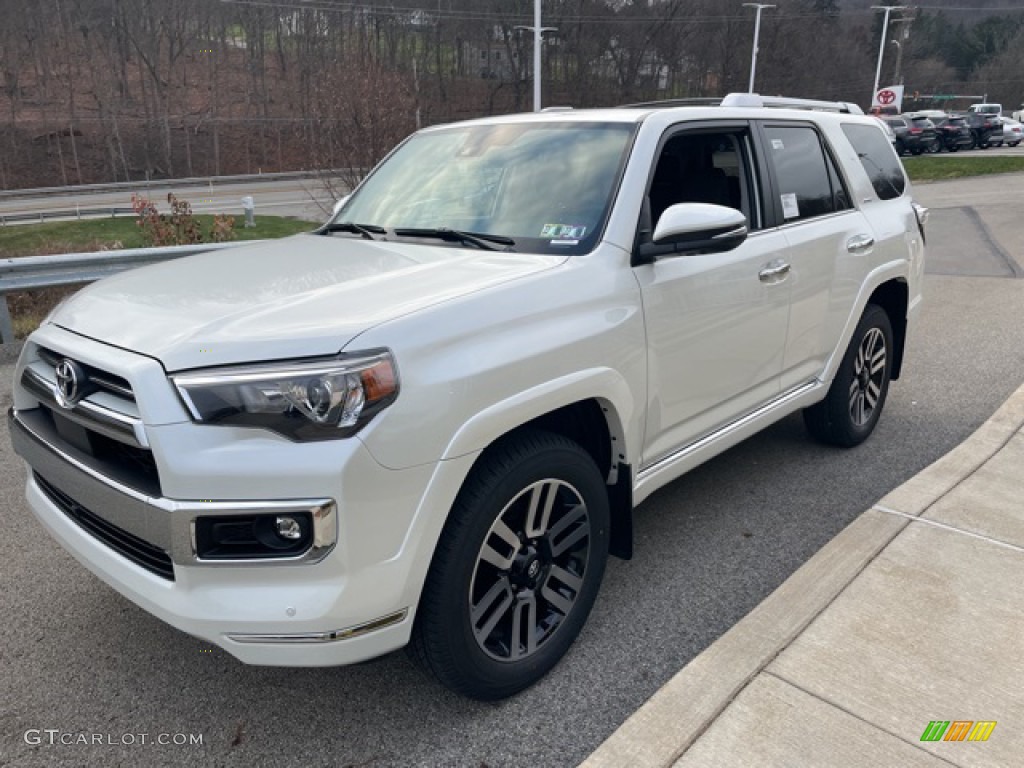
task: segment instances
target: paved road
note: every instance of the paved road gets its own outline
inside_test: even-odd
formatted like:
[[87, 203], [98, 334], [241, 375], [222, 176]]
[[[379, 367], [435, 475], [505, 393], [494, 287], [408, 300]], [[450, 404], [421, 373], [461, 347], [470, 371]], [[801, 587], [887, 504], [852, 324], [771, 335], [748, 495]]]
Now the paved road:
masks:
[[[157, 182], [147, 189], [137, 191], [156, 203], [161, 210], [169, 210], [166, 193], [173, 192], [177, 197], [189, 201], [195, 213], [225, 213], [241, 216], [243, 212], [241, 197], [253, 196], [257, 214], [296, 216], [314, 221], [323, 221], [333, 204], [322, 183], [315, 179], [261, 181], [201, 186], [179, 186]], [[0, 216], [18, 213], [52, 213], [58, 211], [73, 211], [77, 208], [89, 209], [131, 206], [131, 191], [59, 194], [42, 197], [0, 199]]]
[[[0, 763], [18, 766], [126, 765], [323, 766], [572, 766], [579, 762], [664, 682], [743, 616], [865, 508], [954, 446], [984, 421], [1024, 378], [1024, 280], [988, 275], [1004, 259], [982, 235], [1017, 238], [1024, 229], [999, 202], [984, 204], [986, 183], [922, 185], [917, 196], [932, 207], [943, 236], [931, 238], [933, 259], [955, 266], [958, 275], [930, 274], [920, 332], [909, 349], [905, 377], [894, 385], [879, 428], [869, 443], [851, 451], [821, 448], [806, 439], [799, 417], [789, 418], [684, 477], [643, 503], [636, 515], [636, 559], [611, 562], [592, 618], [570, 655], [545, 681], [511, 701], [486, 706], [452, 696], [418, 673], [401, 653], [356, 667], [321, 670], [251, 669], [160, 623], [99, 583], [44, 534], [21, 501], [23, 470], [0, 433], [0, 574], [0, 691]], [[102, 735], [117, 742], [142, 733], [202, 734], [202, 747], [67, 745], [25, 744], [26, 729]], [[971, 219], [967, 203], [1000, 222], [997, 230], [960, 226]], [[1022, 199], [1023, 176], [1002, 179], [1002, 200]], [[0, 405], [10, 404], [10, 359], [0, 366]]]

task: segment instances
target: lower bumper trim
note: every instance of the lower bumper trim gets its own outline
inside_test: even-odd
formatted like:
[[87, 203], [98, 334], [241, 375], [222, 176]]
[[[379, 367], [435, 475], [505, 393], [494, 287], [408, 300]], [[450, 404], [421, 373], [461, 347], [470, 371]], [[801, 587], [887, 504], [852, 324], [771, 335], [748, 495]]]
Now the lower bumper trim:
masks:
[[303, 643], [327, 643], [345, 640], [364, 635], [403, 622], [408, 614], [408, 608], [349, 628], [322, 632], [287, 634], [240, 634], [232, 633], [225, 635], [229, 640], [239, 643], [284, 644]]

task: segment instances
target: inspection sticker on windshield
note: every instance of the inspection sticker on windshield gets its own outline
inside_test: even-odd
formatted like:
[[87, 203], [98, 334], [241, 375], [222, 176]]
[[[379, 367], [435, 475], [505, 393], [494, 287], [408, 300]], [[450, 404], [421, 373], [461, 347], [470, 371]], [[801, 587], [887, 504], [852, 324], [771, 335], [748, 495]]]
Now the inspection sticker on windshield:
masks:
[[587, 230], [585, 225], [571, 224], [560, 224], [548, 223], [543, 226], [540, 237], [552, 240], [553, 244], [575, 244], [584, 237]]

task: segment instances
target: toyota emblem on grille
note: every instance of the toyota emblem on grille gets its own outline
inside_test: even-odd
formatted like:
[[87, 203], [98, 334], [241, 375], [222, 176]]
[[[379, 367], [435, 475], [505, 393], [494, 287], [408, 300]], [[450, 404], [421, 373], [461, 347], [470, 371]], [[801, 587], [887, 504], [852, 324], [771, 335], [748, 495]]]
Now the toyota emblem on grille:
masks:
[[79, 364], [72, 360], [65, 358], [60, 361], [55, 368], [56, 382], [55, 398], [59, 406], [66, 409], [72, 409], [82, 396], [82, 388], [86, 380], [86, 374]]

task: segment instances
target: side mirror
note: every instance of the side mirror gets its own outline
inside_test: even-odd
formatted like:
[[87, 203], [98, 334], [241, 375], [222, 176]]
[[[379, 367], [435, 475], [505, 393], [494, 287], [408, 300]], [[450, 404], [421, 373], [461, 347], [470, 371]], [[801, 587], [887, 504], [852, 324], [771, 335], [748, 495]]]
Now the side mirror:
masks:
[[675, 253], [715, 253], [728, 251], [737, 248], [748, 236], [748, 226], [746, 218], [740, 211], [720, 205], [700, 203], [681, 203], [669, 207], [662, 214], [655, 227], [651, 243], [641, 244], [640, 253], [644, 261], [651, 261], [659, 255]]
[[337, 215], [340, 210], [344, 207], [351, 195], [346, 195], [337, 200], [333, 207], [332, 213], [332, 217]]

